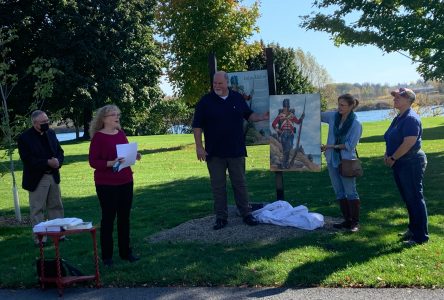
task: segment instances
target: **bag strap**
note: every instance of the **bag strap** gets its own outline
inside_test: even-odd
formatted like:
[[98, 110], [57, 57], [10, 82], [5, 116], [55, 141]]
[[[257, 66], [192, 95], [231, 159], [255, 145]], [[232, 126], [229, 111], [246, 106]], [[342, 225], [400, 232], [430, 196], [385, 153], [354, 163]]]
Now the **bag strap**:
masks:
[[[359, 160], [359, 157], [358, 152], [356, 146], [355, 149], [356, 156]], [[342, 160], [342, 156], [340, 151], [339, 154], [339, 159]]]

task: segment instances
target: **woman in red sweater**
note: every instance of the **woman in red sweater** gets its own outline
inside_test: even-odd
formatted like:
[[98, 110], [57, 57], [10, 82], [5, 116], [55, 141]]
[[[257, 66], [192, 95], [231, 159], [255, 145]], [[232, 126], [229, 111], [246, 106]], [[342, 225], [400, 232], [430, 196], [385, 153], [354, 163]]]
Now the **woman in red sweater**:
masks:
[[[124, 168], [119, 171], [113, 171], [113, 165], [123, 160], [117, 157], [116, 145], [129, 143], [127, 138], [120, 125], [120, 111], [118, 107], [114, 105], [107, 105], [98, 109], [95, 116], [91, 122], [90, 129], [91, 142], [89, 152], [89, 162], [91, 167], [95, 169], [94, 174], [94, 178], [97, 194], [100, 204], [102, 213], [100, 233], [101, 253], [103, 263], [107, 266], [112, 266], [113, 262], [113, 234], [114, 220], [117, 215], [117, 225], [119, 254], [122, 259], [131, 262], [137, 261], [139, 258], [132, 253], [130, 246], [130, 214], [133, 196], [133, 177], [131, 167]], [[137, 153], [137, 159], [140, 159], [140, 153]]]

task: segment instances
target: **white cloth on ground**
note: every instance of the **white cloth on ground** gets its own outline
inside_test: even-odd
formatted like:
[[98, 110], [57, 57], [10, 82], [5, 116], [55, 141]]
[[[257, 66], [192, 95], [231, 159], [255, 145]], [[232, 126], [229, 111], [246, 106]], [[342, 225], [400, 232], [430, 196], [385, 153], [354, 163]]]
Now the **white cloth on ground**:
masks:
[[312, 230], [324, 226], [324, 216], [318, 213], [310, 213], [306, 206], [301, 205], [294, 207], [289, 203], [283, 200], [279, 200], [265, 206], [262, 208], [252, 212], [252, 214], [259, 223], [268, 223], [283, 226], [290, 226], [308, 230]]

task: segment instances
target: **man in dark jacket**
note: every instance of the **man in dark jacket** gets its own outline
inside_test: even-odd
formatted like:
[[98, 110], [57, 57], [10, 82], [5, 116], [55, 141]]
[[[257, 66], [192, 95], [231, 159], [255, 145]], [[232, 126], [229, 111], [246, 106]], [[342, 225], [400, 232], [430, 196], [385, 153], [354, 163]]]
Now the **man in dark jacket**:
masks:
[[[64, 152], [61, 147], [54, 131], [49, 128], [49, 120], [45, 112], [36, 109], [31, 115], [32, 127], [21, 134], [18, 140], [18, 148], [20, 157], [23, 163], [23, 174], [22, 187], [29, 192], [30, 216], [32, 226], [45, 221], [45, 214], [48, 220], [64, 217], [64, 212], [59, 184], [60, 182], [60, 175], [59, 171], [64, 159]], [[38, 239], [34, 235], [34, 242], [38, 244]]]
[[[199, 161], [206, 161], [209, 172], [214, 201], [214, 208], [216, 216], [216, 222], [213, 227], [214, 231], [221, 229], [227, 225], [228, 210], [227, 206], [226, 173], [228, 171], [233, 189], [235, 201], [244, 222], [251, 226], [259, 224], [251, 214], [248, 192], [245, 177], [245, 158], [247, 154], [243, 126], [244, 120], [255, 122], [269, 119], [268, 111], [260, 115], [254, 112], [249, 108], [241, 94], [228, 89], [228, 74], [222, 71], [214, 73], [213, 84], [213, 91], [202, 97], [196, 107], [192, 126], [193, 126], [197, 157]], [[205, 148], [202, 139], [202, 132], [205, 138]]]

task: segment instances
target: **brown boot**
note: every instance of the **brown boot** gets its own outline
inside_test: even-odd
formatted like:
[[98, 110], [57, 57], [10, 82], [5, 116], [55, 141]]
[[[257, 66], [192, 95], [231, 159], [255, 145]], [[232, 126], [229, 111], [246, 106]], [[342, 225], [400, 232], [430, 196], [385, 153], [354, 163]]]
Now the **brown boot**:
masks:
[[356, 232], [359, 231], [359, 224], [360, 204], [360, 199], [350, 200], [349, 202], [351, 217], [350, 231], [352, 232]]
[[344, 220], [344, 221], [340, 223], [334, 224], [333, 225], [334, 228], [341, 229], [350, 228], [351, 220], [351, 214], [349, 205], [349, 201], [346, 199], [340, 199], [339, 202], [340, 209], [342, 213]]

